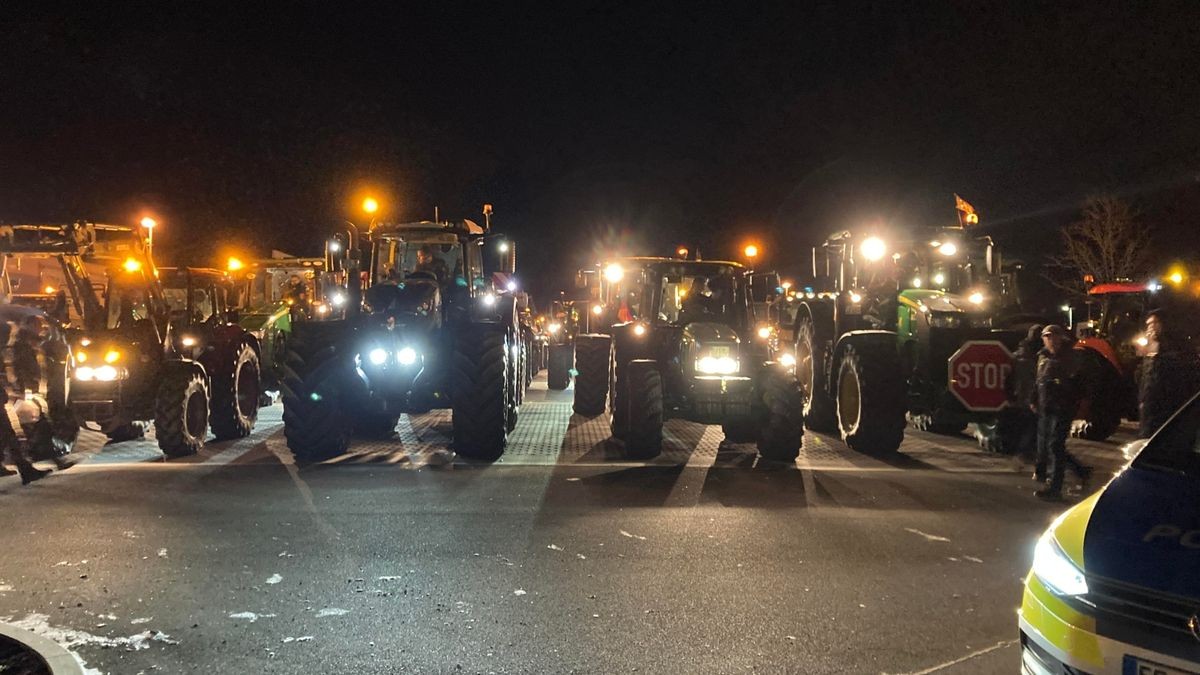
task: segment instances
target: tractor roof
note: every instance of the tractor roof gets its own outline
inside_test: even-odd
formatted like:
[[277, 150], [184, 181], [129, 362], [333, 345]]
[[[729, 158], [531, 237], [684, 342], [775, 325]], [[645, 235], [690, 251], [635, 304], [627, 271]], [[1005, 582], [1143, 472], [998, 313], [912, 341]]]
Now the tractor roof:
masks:
[[626, 265], [647, 267], [661, 265], [666, 265], [703, 268], [728, 267], [741, 270], [745, 267], [740, 263], [731, 261], [711, 260], [691, 260], [678, 258], [646, 256], [632, 256], [618, 259], [614, 261]]
[[1141, 293], [1151, 290], [1148, 283], [1123, 282], [1114, 282], [1112, 283], [1104, 283], [1094, 286], [1088, 290], [1088, 295], [1130, 294]]
[[480, 236], [485, 233], [482, 227], [470, 220], [465, 220], [460, 222], [443, 222], [423, 221], [404, 223], [380, 223], [371, 228], [371, 237], [401, 237], [407, 233], [441, 233], [446, 232], [459, 235], [471, 235]]

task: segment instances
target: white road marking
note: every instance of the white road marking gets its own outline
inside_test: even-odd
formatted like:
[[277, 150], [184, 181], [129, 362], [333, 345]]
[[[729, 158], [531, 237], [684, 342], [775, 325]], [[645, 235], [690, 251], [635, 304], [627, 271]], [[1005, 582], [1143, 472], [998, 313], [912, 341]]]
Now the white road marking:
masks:
[[1013, 639], [999, 642], [992, 646], [968, 654], [964, 656], [926, 669], [896, 675], [928, 675], [960, 664], [983, 655], [1017, 644], [1019, 640]]

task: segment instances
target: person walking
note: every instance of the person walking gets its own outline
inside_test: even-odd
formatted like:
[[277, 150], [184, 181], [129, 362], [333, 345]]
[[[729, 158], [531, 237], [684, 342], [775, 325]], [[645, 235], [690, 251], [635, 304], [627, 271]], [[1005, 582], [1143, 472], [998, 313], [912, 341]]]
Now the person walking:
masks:
[[1037, 433], [1038, 463], [1045, 467], [1047, 483], [1035, 493], [1038, 498], [1049, 501], [1061, 501], [1063, 484], [1067, 468], [1071, 469], [1085, 486], [1091, 476], [1091, 470], [1083, 465], [1067, 451], [1066, 443], [1079, 399], [1079, 359], [1071, 344], [1069, 333], [1060, 325], [1053, 324], [1045, 327], [1042, 332], [1043, 349], [1039, 352], [1036, 373], [1036, 381], [1038, 408]]
[[1139, 394], [1139, 438], [1149, 438], [1185, 403], [1200, 390], [1200, 357], [1195, 348], [1182, 333], [1179, 323], [1167, 310], [1157, 309], [1148, 314], [1145, 324], [1148, 352], [1141, 364]]
[[[16, 432], [10, 416], [10, 403], [17, 400], [17, 396], [10, 396], [10, 392], [6, 391], [3, 394], [3, 401], [0, 405], [0, 476], [13, 474], [13, 472], [5, 468], [3, 458], [8, 456], [8, 463], [15, 466], [23, 484], [27, 485], [48, 475], [50, 471], [36, 468]], [[13, 333], [13, 324], [0, 319], [0, 344], [7, 345]], [[19, 380], [19, 376], [8, 382], [12, 386]]]
[[1026, 460], [1033, 458], [1035, 462], [1034, 481], [1045, 482], [1045, 463], [1038, 462], [1037, 443], [1037, 366], [1039, 353], [1042, 348], [1042, 337], [1043, 325], [1035, 324], [1029, 328], [1026, 338], [1020, 343], [1015, 353], [1013, 370], [1004, 383], [1009, 405], [999, 416], [1004, 428], [1003, 436], [1005, 443], [1004, 451]]

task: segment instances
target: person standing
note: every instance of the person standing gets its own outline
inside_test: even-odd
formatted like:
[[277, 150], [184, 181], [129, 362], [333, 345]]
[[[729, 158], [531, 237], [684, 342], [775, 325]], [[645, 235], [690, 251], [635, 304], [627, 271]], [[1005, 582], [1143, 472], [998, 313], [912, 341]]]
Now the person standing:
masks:
[[1042, 489], [1035, 491], [1036, 496], [1047, 501], [1061, 501], [1066, 468], [1070, 468], [1086, 486], [1092, 471], [1083, 465], [1067, 451], [1066, 443], [1079, 399], [1079, 359], [1070, 342], [1070, 335], [1062, 326], [1053, 324], [1045, 327], [1042, 332], [1043, 349], [1039, 352], [1036, 373], [1038, 409], [1037, 433], [1038, 463], [1045, 466], [1048, 480]]
[[1024, 459], [1035, 458], [1034, 481], [1045, 482], [1045, 464], [1037, 460], [1037, 402], [1037, 363], [1042, 344], [1041, 336], [1044, 326], [1036, 323], [1028, 329], [1027, 335], [1014, 354], [1014, 368], [1005, 383], [1009, 406], [1001, 413], [1001, 420], [1004, 426], [1005, 451]]
[[1149, 351], [1141, 363], [1139, 394], [1139, 438], [1149, 438], [1185, 403], [1200, 390], [1200, 357], [1195, 348], [1182, 333], [1178, 322], [1167, 310], [1157, 309], [1148, 314], [1145, 325]]

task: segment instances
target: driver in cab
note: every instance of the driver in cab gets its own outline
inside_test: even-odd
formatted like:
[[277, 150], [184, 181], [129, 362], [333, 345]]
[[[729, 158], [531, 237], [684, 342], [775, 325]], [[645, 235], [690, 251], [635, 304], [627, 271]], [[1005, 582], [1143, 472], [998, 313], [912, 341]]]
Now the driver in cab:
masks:
[[430, 244], [426, 244], [421, 247], [417, 253], [415, 273], [425, 273], [434, 277], [440, 285], [444, 284], [449, 274], [446, 262], [435, 254], [434, 246]]

